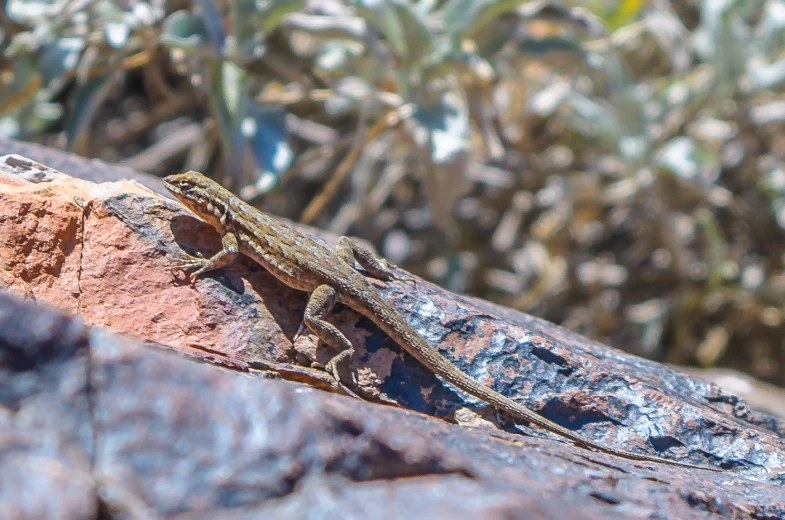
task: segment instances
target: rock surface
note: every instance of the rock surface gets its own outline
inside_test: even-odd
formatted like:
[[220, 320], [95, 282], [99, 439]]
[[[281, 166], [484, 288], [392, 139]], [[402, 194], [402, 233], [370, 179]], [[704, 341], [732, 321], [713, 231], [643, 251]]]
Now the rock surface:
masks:
[[[419, 280], [377, 285], [427, 340], [469, 374], [554, 421], [606, 445], [729, 470], [721, 473], [634, 462], [576, 448], [552, 435], [512, 421], [438, 379], [389, 340], [371, 322], [344, 308], [332, 320], [358, 348], [353, 363], [360, 381], [355, 391], [364, 398], [483, 427], [471, 428], [312, 389], [340, 390], [322, 370], [299, 363], [310, 356], [324, 362], [332, 353], [307, 333], [292, 346], [307, 296], [287, 288], [246, 258], [191, 285], [169, 272], [170, 261], [184, 249], [209, 255], [219, 247], [218, 235], [179, 206], [132, 182], [95, 184], [74, 179], [20, 158], [0, 158], [0, 285], [31, 300], [50, 303], [87, 323], [138, 337], [161, 348], [147, 347], [79, 324], [62, 315], [3, 297], [0, 313], [0, 377], [8, 434], [0, 495], [2, 511], [32, 511], [35, 517], [81, 518], [120, 510], [142, 516], [183, 514], [283, 517], [321, 516], [406, 519], [415, 515], [519, 518], [670, 517], [785, 518], [785, 424], [749, 410], [743, 401], [715, 386], [590, 341], [538, 319], [451, 294]], [[212, 363], [208, 365], [163, 352], [164, 346]], [[30, 509], [36, 496], [47, 496], [49, 512]], [[271, 376], [301, 383], [266, 381]]]
[[0, 291], [0, 383], [3, 411], [0, 427], [0, 508], [8, 518], [281, 518], [558, 518], [563, 519], [658, 518], [784, 518], [785, 508], [781, 482], [753, 480], [732, 472], [715, 473], [624, 461], [548, 440], [448, 424], [438, 419], [320, 391], [298, 383], [265, 380], [260, 374], [229, 370], [201, 363], [84, 325], [58, 311], [25, 303]]
[[89, 159], [37, 144], [8, 139], [0, 138], [0, 156], [4, 155], [17, 154], [46, 165], [59, 171], [78, 178], [98, 183], [132, 179], [158, 193], [169, 196], [160, 179], [124, 166], [113, 165], [97, 159]]

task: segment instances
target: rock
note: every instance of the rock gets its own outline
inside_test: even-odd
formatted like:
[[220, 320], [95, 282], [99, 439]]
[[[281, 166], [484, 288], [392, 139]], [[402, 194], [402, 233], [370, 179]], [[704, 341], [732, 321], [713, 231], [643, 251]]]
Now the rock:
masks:
[[419, 414], [320, 391], [299, 383], [266, 380], [258, 373], [226, 369], [179, 356], [158, 345], [144, 344], [84, 325], [56, 310], [27, 303], [0, 291], [0, 393], [4, 411], [0, 425], [0, 508], [8, 518], [95, 518], [99, 513], [109, 517], [152, 518], [178, 515], [217, 518], [488, 518], [693, 518], [783, 518], [785, 509], [781, 480], [745, 478], [737, 471], [718, 473], [652, 464], [639, 464], [548, 440], [450, 424]]
[[[45, 457], [41, 467], [13, 480], [55, 487], [64, 496], [58, 518], [74, 507], [120, 510], [139, 515], [216, 511], [290, 518], [330, 512], [335, 517], [403, 518], [414, 515], [492, 517], [528, 513], [530, 517], [591, 518], [606, 514], [635, 519], [631, 504], [666, 517], [686, 517], [693, 511], [725, 516], [785, 514], [782, 485], [785, 472], [783, 422], [748, 409], [743, 401], [707, 383], [594, 342], [527, 315], [451, 294], [419, 279], [376, 284], [421, 334], [466, 372], [548, 418], [608, 446], [729, 470], [719, 473], [637, 462], [576, 448], [559, 437], [511, 420], [437, 378], [394, 344], [370, 322], [348, 309], [339, 309], [332, 320], [358, 348], [353, 364], [360, 381], [355, 391], [370, 400], [393, 403], [415, 411], [484, 426], [472, 428], [316, 390], [344, 391], [316, 366], [302, 366], [300, 350], [324, 362], [332, 353], [307, 333], [293, 346], [307, 296], [284, 286], [247, 258], [200, 279], [194, 286], [170, 271], [171, 261], [185, 250], [210, 255], [221, 246], [216, 232], [175, 204], [132, 182], [95, 184], [77, 180], [24, 159], [3, 157], [0, 166], [0, 285], [28, 299], [52, 304], [90, 325], [99, 325], [143, 340], [149, 347], [77, 324], [62, 315], [4, 298], [0, 323], [1, 395], [7, 395], [12, 457]], [[38, 407], [20, 415], [21, 406], [29, 402]], [[73, 475], [46, 468], [75, 468]], [[167, 348], [208, 363], [177, 356]], [[34, 441], [62, 437], [57, 443]]]
[[78, 178], [98, 183], [125, 180], [134, 180], [158, 193], [169, 196], [160, 179], [154, 176], [134, 170], [128, 167], [109, 164], [98, 159], [89, 159], [34, 143], [24, 142], [0, 138], [0, 156], [14, 154], [20, 155], [46, 165], [59, 171]]

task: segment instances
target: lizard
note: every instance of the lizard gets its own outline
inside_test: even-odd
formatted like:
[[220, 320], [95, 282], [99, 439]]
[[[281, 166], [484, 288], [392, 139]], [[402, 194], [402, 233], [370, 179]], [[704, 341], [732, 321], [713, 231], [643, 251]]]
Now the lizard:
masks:
[[186, 254], [173, 262], [172, 269], [191, 273], [189, 277], [192, 285], [201, 274], [227, 266], [242, 253], [260, 264], [276, 278], [289, 287], [310, 293], [302, 321], [316, 336], [339, 352], [324, 366], [340, 384], [338, 365], [350, 359], [355, 352], [349, 340], [325, 318], [338, 301], [368, 318], [412, 356], [445, 381], [502, 411], [569, 440], [579, 447], [641, 462], [650, 462], [715, 471], [722, 470], [604, 446], [552, 421], [521, 405], [470, 377], [430, 345], [399, 313], [366, 278], [356, 267], [357, 263], [370, 276], [383, 280], [394, 279], [392, 266], [355, 240], [342, 236], [334, 248], [323, 244], [283, 221], [254, 208], [217, 183], [198, 172], [191, 171], [165, 177], [162, 184], [190, 210], [217, 230], [221, 236], [222, 249], [209, 259]]

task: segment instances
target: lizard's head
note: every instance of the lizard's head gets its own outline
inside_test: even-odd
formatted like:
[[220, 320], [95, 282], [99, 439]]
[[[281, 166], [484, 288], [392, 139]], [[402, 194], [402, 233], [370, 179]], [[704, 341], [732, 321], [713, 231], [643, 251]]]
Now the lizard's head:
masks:
[[184, 173], [167, 176], [162, 181], [167, 190], [171, 193], [192, 211], [212, 224], [218, 222], [227, 209], [223, 207], [223, 202], [231, 200], [232, 194], [216, 183], [198, 172], [190, 171]]

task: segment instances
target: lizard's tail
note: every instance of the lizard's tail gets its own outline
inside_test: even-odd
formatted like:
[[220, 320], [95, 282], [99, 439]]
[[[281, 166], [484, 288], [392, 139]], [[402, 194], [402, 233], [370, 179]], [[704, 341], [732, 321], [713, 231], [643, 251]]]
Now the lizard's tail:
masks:
[[619, 449], [605, 447], [539, 415], [503, 395], [480, 383], [460, 370], [436, 349], [430, 346], [422, 336], [416, 332], [390, 304], [380, 296], [369, 296], [370, 291], [363, 291], [362, 295], [355, 296], [350, 306], [374, 322], [404, 349], [433, 372], [456, 387], [476, 397], [509, 414], [557, 434], [572, 441], [581, 447], [612, 454], [633, 460], [662, 463], [685, 467], [721, 471], [714, 468], [692, 465], [650, 455], [635, 453]]

